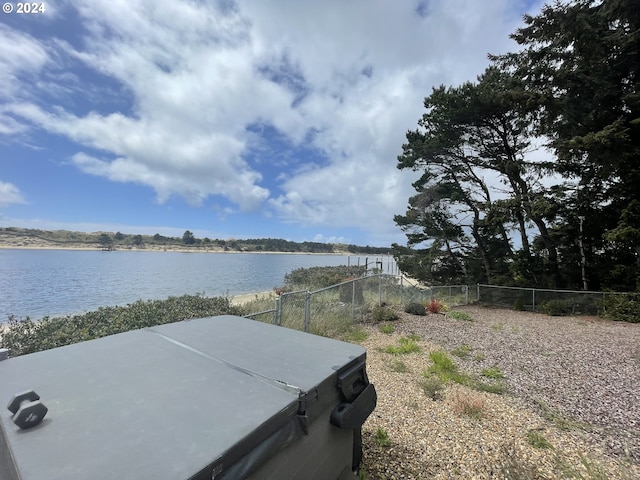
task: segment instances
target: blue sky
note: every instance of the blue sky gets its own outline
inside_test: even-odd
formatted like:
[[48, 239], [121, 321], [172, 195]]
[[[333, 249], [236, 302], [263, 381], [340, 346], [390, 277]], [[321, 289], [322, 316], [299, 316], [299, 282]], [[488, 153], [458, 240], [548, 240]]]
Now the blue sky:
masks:
[[500, 53], [517, 48], [507, 36], [520, 26], [523, 13], [536, 14], [542, 3], [529, 0], [237, 0], [202, 1], [162, 0], [44, 1], [45, 13], [0, 15], [0, 226], [173, 235], [180, 236], [187, 228], [198, 236], [223, 239], [270, 237], [299, 241], [338, 242], [377, 246], [407, 241], [393, 221], [394, 214], [404, 213], [417, 173], [397, 171], [396, 164], [407, 130], [414, 129], [423, 111], [423, 100], [437, 84], [456, 85], [475, 78], [488, 65], [487, 53]]

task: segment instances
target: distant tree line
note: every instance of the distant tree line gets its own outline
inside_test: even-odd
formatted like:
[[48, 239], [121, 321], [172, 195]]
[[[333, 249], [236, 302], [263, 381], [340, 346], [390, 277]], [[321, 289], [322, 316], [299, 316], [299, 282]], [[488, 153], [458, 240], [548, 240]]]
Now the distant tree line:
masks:
[[376, 247], [314, 242], [295, 242], [287, 240], [270, 238], [248, 239], [229, 239], [225, 240], [196, 237], [190, 230], [186, 230], [181, 237], [174, 237], [164, 236], [158, 233], [153, 235], [125, 234], [121, 232], [110, 233], [106, 232], [90, 233], [63, 231], [50, 231], [7, 227], [0, 230], [15, 236], [30, 236], [58, 244], [68, 244], [79, 243], [85, 245], [95, 245], [102, 250], [112, 250], [120, 248], [143, 248], [148, 245], [182, 247], [207, 250], [207, 249], [228, 251], [247, 252], [318, 253], [342, 253], [346, 252], [354, 254], [391, 254], [394, 250], [390, 247]]
[[511, 36], [521, 47], [514, 53], [491, 57], [492, 64], [474, 82], [435, 88], [424, 101], [425, 111], [416, 130], [408, 132], [397, 166], [419, 172], [406, 213], [394, 217], [396, 222], [407, 234], [407, 245], [393, 245], [400, 269], [418, 279], [434, 284], [461, 283], [483, 283], [591, 290], [640, 290], [640, 10], [635, 0], [573, 0], [544, 6], [539, 16], [524, 16], [524, 25]]

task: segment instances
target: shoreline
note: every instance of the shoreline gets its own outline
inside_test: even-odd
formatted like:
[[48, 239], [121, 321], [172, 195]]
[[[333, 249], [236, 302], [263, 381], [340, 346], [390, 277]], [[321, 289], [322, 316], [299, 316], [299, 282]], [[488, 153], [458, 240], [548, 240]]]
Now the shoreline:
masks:
[[235, 295], [230, 297], [230, 301], [231, 305], [236, 306], [241, 306], [251, 302], [257, 300], [275, 299], [275, 292], [272, 290], [265, 291]]
[[165, 247], [156, 246], [148, 248], [115, 248], [112, 250], [106, 251], [96, 247], [76, 246], [29, 245], [4, 245], [0, 244], [0, 250], [45, 250], [49, 251], [53, 250], [66, 251], [104, 251], [108, 253], [119, 252], [167, 252], [190, 253], [211, 253], [234, 254], [276, 254], [299, 255], [320, 255], [359, 256], [385, 256], [380, 254], [379, 255], [359, 254], [344, 251], [332, 252], [298, 252], [276, 251], [261, 251], [257, 250], [251, 251], [244, 251], [202, 248], [174, 247], [173, 246]]

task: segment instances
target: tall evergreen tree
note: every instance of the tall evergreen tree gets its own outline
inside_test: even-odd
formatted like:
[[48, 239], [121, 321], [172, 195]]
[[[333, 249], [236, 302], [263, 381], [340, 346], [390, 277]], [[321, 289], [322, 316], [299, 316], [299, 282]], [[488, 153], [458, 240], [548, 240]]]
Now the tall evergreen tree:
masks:
[[[538, 16], [524, 16], [525, 26], [517, 30], [512, 37], [525, 48], [519, 52], [495, 58], [504, 68], [511, 69], [523, 82], [532, 99], [539, 105], [538, 133], [547, 137], [557, 157], [557, 171], [567, 178], [564, 218], [555, 234], [574, 246], [564, 245], [565, 255], [582, 243], [589, 263], [589, 284], [593, 287], [640, 288], [640, 217], [637, 213], [640, 188], [640, 90], [640, 6], [636, 0], [575, 0], [568, 3], [556, 2], [543, 8]], [[581, 217], [584, 221], [583, 229], [577, 228]]]

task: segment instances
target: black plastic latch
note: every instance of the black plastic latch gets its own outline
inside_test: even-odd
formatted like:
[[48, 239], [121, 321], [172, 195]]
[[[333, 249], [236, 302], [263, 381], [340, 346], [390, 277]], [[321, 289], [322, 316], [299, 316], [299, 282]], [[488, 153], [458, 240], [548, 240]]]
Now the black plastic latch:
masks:
[[331, 424], [342, 429], [351, 429], [360, 428], [364, 422], [376, 407], [377, 399], [377, 395], [373, 384], [368, 384], [351, 403], [344, 402], [336, 406], [331, 413], [330, 420]]

